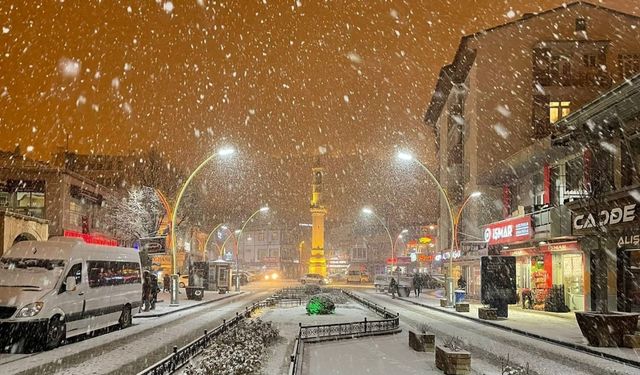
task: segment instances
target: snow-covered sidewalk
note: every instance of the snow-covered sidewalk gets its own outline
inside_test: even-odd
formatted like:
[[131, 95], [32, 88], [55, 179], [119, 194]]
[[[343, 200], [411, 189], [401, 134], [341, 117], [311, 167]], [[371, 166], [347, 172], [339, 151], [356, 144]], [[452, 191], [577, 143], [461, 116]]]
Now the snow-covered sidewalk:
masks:
[[[640, 360], [640, 350], [628, 348], [610, 348], [590, 347], [583, 336], [576, 321], [574, 313], [557, 313], [528, 310], [513, 306], [509, 306], [508, 318], [491, 321], [482, 321], [483, 323], [503, 327], [517, 333], [529, 334], [532, 338], [538, 336], [563, 343], [569, 346], [579, 346], [594, 351], [630, 360], [636, 361]], [[479, 321], [478, 309], [484, 305], [477, 303], [469, 302], [469, 313], [457, 312], [452, 308], [446, 308], [440, 307], [439, 296], [432, 291], [428, 291], [417, 298], [413, 295], [399, 299], [433, 309]]]
[[145, 312], [141, 312], [134, 315], [135, 318], [150, 318], [163, 316], [177, 312], [186, 310], [203, 305], [235, 296], [244, 292], [229, 292], [225, 294], [220, 294], [216, 291], [205, 291], [204, 294], [203, 299], [199, 301], [187, 299], [184, 289], [181, 289], [181, 295], [179, 293], [178, 306], [170, 306], [170, 293], [159, 293], [158, 296], [159, 301], [156, 305], [156, 309]]

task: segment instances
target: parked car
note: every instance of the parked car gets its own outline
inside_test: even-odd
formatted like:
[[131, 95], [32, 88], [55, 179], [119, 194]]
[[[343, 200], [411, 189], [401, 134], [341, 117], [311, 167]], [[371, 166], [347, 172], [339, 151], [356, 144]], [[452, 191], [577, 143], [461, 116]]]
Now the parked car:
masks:
[[[240, 279], [239, 280], [241, 285], [245, 285], [250, 282], [254, 280], [254, 276], [250, 273], [246, 271], [239, 271], [239, 275]], [[235, 284], [236, 280], [236, 274], [235, 270], [233, 271], [232, 272], [232, 283]]]
[[358, 270], [352, 270], [347, 272], [347, 283], [362, 283], [364, 278], [368, 283], [368, 276], [363, 277], [363, 272], [362, 272]]
[[189, 275], [180, 275], [179, 278], [179, 283], [178, 281], [179, 288], [187, 288], [185, 287], [189, 286]]
[[324, 285], [329, 284], [329, 279], [323, 277], [322, 275], [318, 274], [305, 274], [300, 280], [301, 284], [313, 284]]
[[341, 282], [346, 280], [346, 275], [343, 273], [335, 273], [330, 275], [329, 274], [328, 278], [332, 283], [337, 282]]

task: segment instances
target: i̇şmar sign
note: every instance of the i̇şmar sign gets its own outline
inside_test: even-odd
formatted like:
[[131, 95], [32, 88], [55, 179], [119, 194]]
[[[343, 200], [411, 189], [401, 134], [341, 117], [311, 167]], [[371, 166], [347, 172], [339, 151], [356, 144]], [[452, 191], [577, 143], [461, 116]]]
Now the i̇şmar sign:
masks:
[[481, 259], [481, 303], [492, 305], [498, 302], [512, 304], [516, 303], [516, 257], [512, 256], [483, 256]]
[[532, 238], [534, 233], [532, 225], [532, 219], [530, 215], [527, 216], [509, 219], [487, 225], [484, 230], [484, 240], [489, 245], [504, 244], [528, 240]]

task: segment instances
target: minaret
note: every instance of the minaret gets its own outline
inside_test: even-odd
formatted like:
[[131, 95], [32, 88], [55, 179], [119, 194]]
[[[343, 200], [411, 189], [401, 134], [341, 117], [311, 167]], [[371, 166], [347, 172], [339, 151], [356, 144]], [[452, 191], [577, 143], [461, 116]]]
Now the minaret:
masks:
[[309, 269], [308, 273], [319, 274], [323, 276], [327, 276], [327, 272], [326, 261], [324, 253], [324, 223], [327, 210], [323, 205], [322, 197], [323, 185], [322, 181], [323, 177], [324, 169], [320, 164], [318, 160], [313, 168], [312, 196], [310, 205], [310, 209], [312, 217], [312, 226], [311, 255], [309, 261]]

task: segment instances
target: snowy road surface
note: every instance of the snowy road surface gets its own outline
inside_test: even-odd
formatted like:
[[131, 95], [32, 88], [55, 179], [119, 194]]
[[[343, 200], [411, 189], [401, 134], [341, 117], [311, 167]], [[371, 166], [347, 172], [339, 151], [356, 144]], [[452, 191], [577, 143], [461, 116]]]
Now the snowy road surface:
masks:
[[174, 345], [181, 347], [201, 335], [205, 329], [211, 329], [220, 324], [222, 320], [231, 317], [235, 312], [245, 308], [253, 302], [265, 298], [277, 288], [261, 290], [245, 290], [244, 294], [236, 296], [217, 302], [157, 318], [134, 319], [134, 325], [124, 330], [118, 330], [66, 344], [54, 350], [32, 354], [0, 354], [0, 375], [17, 374], [63, 374], [67, 375], [108, 374], [134, 374], [163, 358], [170, 353]]
[[372, 290], [358, 290], [357, 293], [393, 311], [400, 313], [401, 324], [406, 324], [413, 326], [419, 323], [427, 323], [435, 333], [439, 343], [444, 338], [454, 336], [462, 340], [466, 349], [472, 353], [472, 364], [477, 359], [489, 363], [500, 364], [500, 357], [509, 357], [511, 362], [523, 365], [528, 363], [534, 374], [544, 375], [585, 374], [601, 375], [640, 374], [640, 369], [569, 349], [560, 346], [481, 324], [462, 318], [414, 305], [410, 303], [397, 300], [392, 300], [389, 296], [380, 294]]

